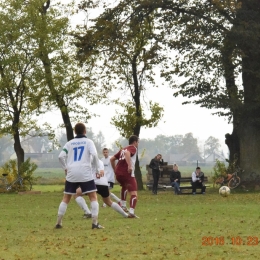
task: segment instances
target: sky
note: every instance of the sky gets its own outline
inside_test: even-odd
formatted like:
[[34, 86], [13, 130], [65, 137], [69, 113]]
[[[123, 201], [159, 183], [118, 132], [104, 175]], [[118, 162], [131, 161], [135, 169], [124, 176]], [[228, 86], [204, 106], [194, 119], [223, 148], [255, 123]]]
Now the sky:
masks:
[[[193, 136], [198, 139], [198, 143], [202, 151], [203, 149], [203, 144], [208, 137], [212, 136], [219, 139], [222, 148], [225, 154], [227, 154], [228, 150], [225, 144], [225, 133], [232, 133], [232, 125], [228, 123], [227, 118], [212, 115], [213, 111], [194, 105], [182, 105], [183, 101], [188, 100], [181, 97], [173, 98], [173, 90], [161, 85], [157, 88], [150, 89], [145, 94], [147, 103], [150, 100], [157, 102], [164, 107], [164, 115], [158, 126], [153, 128], [141, 128], [140, 139], [152, 139], [161, 134], [166, 136], [179, 135], [184, 135], [189, 132], [193, 133]], [[102, 132], [106, 140], [106, 145], [109, 147], [113, 141], [120, 137], [119, 133], [115, 127], [110, 124], [111, 119], [116, 113], [116, 108], [120, 113], [120, 108], [110, 105], [111, 106], [98, 104], [88, 108], [90, 111], [100, 115], [99, 117], [93, 118], [86, 122], [87, 127], [91, 127], [94, 133], [96, 134], [100, 131]], [[48, 119], [52, 124], [54, 126], [62, 123], [61, 117], [59, 111], [54, 111], [48, 115]], [[82, 24], [84, 17], [82, 13], [78, 13], [73, 16], [71, 21], [73, 25]], [[93, 12], [90, 16], [96, 16]], [[158, 83], [160, 80], [158, 77]], [[68, 2], [72, 1], [66, 0]]]
[[[203, 145], [206, 139], [211, 136], [218, 138], [225, 154], [227, 154], [228, 150], [225, 144], [225, 133], [232, 133], [232, 125], [228, 123], [226, 118], [217, 116], [212, 114], [213, 111], [192, 104], [186, 105], [182, 105], [182, 101], [187, 100], [181, 97], [173, 97], [173, 90], [165, 86], [161, 86], [158, 88], [149, 89], [146, 93], [146, 99], [158, 102], [164, 109], [164, 115], [157, 127], [151, 128], [141, 128], [140, 139], [154, 139], [156, 136], [161, 134], [166, 136], [181, 135], [192, 132], [194, 137], [198, 139], [198, 143], [203, 153]], [[110, 124], [111, 119], [117, 112], [122, 112], [122, 109], [113, 105], [106, 105], [96, 104], [87, 108], [92, 112], [99, 114], [101, 116], [90, 119], [88, 122], [84, 122], [87, 127], [91, 127], [93, 132], [96, 134], [100, 131], [102, 132], [105, 138], [107, 147], [110, 147], [113, 142], [121, 136], [118, 131], [114, 126]], [[54, 111], [48, 115], [48, 122], [54, 126], [63, 123], [59, 111]], [[43, 120], [47, 117], [43, 115], [41, 119]]]

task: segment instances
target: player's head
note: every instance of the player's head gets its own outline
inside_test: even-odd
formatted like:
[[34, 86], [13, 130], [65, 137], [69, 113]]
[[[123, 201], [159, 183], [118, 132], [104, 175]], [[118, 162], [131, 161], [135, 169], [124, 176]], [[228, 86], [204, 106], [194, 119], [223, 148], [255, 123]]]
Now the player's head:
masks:
[[86, 126], [82, 123], [77, 123], [74, 128], [74, 131], [76, 135], [85, 135], [86, 133]]
[[173, 169], [174, 171], [178, 171], [178, 166], [175, 162], [173, 165]]
[[109, 153], [109, 150], [106, 148], [104, 148], [102, 152], [103, 152], [104, 157], [107, 158]]
[[135, 145], [133, 146], [138, 147], [139, 141], [139, 137], [135, 135], [131, 135], [133, 136], [130, 136], [129, 141], [129, 145]]

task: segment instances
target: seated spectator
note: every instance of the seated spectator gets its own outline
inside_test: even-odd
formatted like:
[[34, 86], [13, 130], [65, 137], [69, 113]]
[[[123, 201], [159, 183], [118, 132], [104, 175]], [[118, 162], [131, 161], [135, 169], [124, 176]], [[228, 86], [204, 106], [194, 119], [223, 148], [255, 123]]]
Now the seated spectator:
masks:
[[192, 174], [192, 192], [194, 196], [196, 193], [196, 188], [201, 188], [201, 193], [204, 194], [205, 194], [206, 187], [203, 183], [204, 179], [204, 174], [205, 173], [201, 172], [201, 168], [199, 167], [197, 167], [195, 171]]
[[178, 169], [178, 165], [177, 164], [173, 164], [173, 170], [170, 171], [170, 178], [171, 184], [174, 189], [174, 193], [176, 194], [180, 194], [181, 192], [180, 188], [180, 184], [181, 174]]

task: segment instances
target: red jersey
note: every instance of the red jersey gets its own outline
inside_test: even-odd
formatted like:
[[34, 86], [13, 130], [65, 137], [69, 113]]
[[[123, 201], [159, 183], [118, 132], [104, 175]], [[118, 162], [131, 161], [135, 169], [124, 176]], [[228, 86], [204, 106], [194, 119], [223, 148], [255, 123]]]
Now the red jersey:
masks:
[[125, 159], [125, 152], [128, 151], [130, 152], [131, 158], [132, 168], [133, 170], [131, 174], [134, 178], [134, 172], [136, 157], [137, 149], [134, 145], [130, 145], [122, 149], [117, 153], [113, 156], [118, 160], [118, 162], [115, 169], [115, 174], [118, 175], [123, 175], [128, 174], [128, 165]]

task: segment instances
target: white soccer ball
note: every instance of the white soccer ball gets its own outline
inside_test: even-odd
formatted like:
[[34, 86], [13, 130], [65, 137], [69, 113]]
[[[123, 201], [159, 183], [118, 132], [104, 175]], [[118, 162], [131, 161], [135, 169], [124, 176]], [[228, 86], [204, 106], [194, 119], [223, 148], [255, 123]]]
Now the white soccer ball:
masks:
[[222, 186], [221, 188], [220, 186], [219, 193], [220, 195], [224, 197], [227, 197], [230, 193], [230, 188], [226, 186]]

